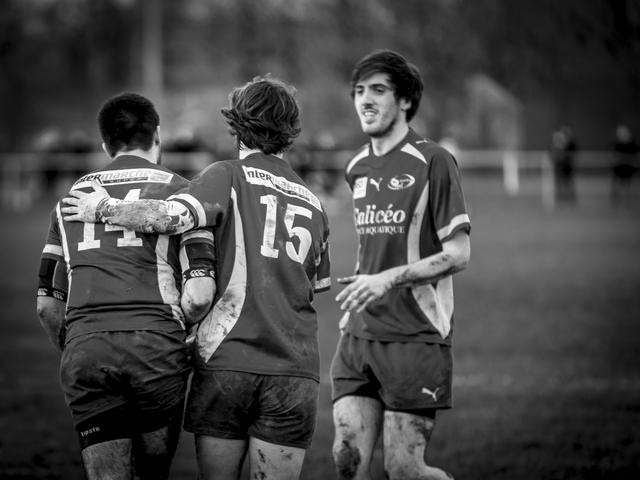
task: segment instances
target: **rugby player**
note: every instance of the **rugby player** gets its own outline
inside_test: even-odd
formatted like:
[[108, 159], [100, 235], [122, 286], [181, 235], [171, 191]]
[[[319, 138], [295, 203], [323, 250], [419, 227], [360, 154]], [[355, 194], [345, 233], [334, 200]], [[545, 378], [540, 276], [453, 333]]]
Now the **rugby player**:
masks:
[[[50, 339], [61, 351], [60, 383], [80, 439], [82, 460], [88, 479], [132, 479], [134, 470], [140, 479], [167, 479], [180, 432], [190, 364], [185, 340], [187, 328], [201, 319], [211, 307], [215, 290], [213, 233], [209, 230], [197, 230], [178, 236], [138, 233], [124, 227], [63, 222], [60, 202], [53, 211], [47, 240], [42, 254], [37, 302], [38, 315]], [[112, 160], [106, 167], [78, 179], [72, 187], [73, 191], [81, 191], [97, 181], [115, 198], [163, 198], [186, 185], [188, 181], [160, 165], [160, 139], [158, 114], [149, 100], [137, 94], [125, 93], [109, 99], [101, 108], [98, 119], [104, 150]]]
[[137, 231], [184, 232], [194, 227], [212, 226], [218, 253], [216, 260], [218, 295], [211, 312], [199, 325], [196, 339], [198, 352], [187, 408], [185, 428], [195, 433], [200, 479], [237, 479], [246, 454], [249, 458], [251, 478], [286, 480], [299, 478], [305, 452], [310, 444], [316, 420], [319, 374], [316, 313], [312, 305], [313, 293], [330, 288], [328, 245], [328, 220], [322, 205], [284, 158], [283, 154], [299, 133], [299, 109], [291, 86], [271, 77], [261, 77], [231, 91], [229, 107], [221, 110], [239, 147], [239, 159], [214, 163], [195, 177], [185, 189], [163, 201], [125, 201], [109, 198], [100, 186], [90, 195], [74, 191], [63, 211], [70, 215], [69, 220], [96, 221], [126, 226]]
[[358, 258], [355, 275], [337, 280], [347, 286], [335, 297], [345, 314], [340, 323], [342, 334], [331, 367], [332, 391], [335, 432], [333, 455], [339, 479], [368, 479], [373, 449], [382, 430], [385, 472], [390, 479], [438, 479], [451, 478], [447, 473], [426, 463], [427, 446], [435, 424], [437, 409], [451, 408], [452, 358], [451, 350], [453, 310], [452, 274], [466, 267], [470, 254], [469, 234], [470, 224], [456, 161], [444, 148], [418, 135], [409, 125], [419, 107], [423, 86], [419, 71], [398, 54], [390, 51], [375, 51], [356, 63], [351, 80], [351, 93], [362, 130], [371, 139], [346, 166], [346, 179], [352, 192], [355, 224], [359, 241]]

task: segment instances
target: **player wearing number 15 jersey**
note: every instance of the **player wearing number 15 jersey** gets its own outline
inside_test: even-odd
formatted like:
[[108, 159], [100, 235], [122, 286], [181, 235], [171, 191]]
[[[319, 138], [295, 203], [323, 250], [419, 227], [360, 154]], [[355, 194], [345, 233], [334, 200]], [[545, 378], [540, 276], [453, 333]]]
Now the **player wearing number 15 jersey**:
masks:
[[[141, 479], [167, 479], [171, 459], [178, 439], [189, 371], [185, 324], [197, 321], [211, 306], [214, 286], [213, 271], [214, 256], [212, 231], [197, 230], [178, 236], [137, 233], [127, 228], [104, 224], [64, 222], [59, 203], [53, 213], [46, 245], [43, 252], [38, 295], [38, 312], [43, 313], [55, 301], [64, 300], [64, 284], [55, 273], [63, 270], [68, 273], [68, 294], [66, 300], [66, 318], [45, 318], [52, 340], [62, 349], [60, 383], [80, 438], [83, 461], [88, 478], [130, 478], [132, 467]], [[98, 117], [105, 150], [112, 160], [108, 165], [77, 180], [72, 188], [81, 191], [97, 181], [116, 198], [164, 198], [188, 184], [187, 180], [159, 165], [160, 145], [157, 112], [148, 100], [136, 94], [122, 94], [106, 102]]]
[[130, 202], [108, 198], [100, 187], [91, 195], [73, 193], [64, 212], [72, 214], [71, 220], [101, 221], [143, 230], [180, 232], [195, 227], [213, 226], [217, 250], [216, 265], [218, 291], [213, 309], [200, 324], [197, 335], [198, 354], [186, 413], [185, 428], [195, 433], [200, 476], [204, 478], [238, 478], [246, 451], [250, 458], [251, 478], [298, 478], [306, 449], [310, 444], [316, 418], [319, 372], [316, 313], [312, 305], [314, 292], [329, 289], [328, 220], [321, 203], [281, 155], [299, 133], [298, 107], [290, 86], [271, 78], [259, 78], [232, 92], [230, 106], [222, 111], [238, 143], [240, 154], [238, 160], [216, 162], [194, 178], [186, 188], [160, 203], [152, 201]]

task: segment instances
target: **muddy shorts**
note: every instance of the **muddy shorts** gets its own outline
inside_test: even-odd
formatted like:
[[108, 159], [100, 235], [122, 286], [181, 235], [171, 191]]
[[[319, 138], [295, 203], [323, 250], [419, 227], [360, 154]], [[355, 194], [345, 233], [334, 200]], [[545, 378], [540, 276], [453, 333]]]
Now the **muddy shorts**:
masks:
[[340, 339], [331, 367], [332, 397], [334, 402], [344, 396], [350, 395], [371, 397], [380, 401], [387, 410], [405, 411], [411, 413], [433, 409], [444, 409], [452, 407], [452, 355], [450, 346], [433, 343], [405, 342], [384, 342], [359, 338], [346, 333]]
[[291, 376], [265, 375], [225, 370], [217, 371], [196, 369], [192, 379], [185, 416], [185, 429], [196, 434], [228, 439], [245, 439], [252, 437], [274, 444], [305, 449], [309, 448], [315, 427], [318, 398], [318, 382], [309, 378]]
[[74, 338], [66, 345], [61, 358], [60, 381], [64, 395], [83, 445], [119, 438], [128, 438], [139, 432], [151, 432], [169, 424], [171, 417], [182, 410], [186, 390], [189, 368], [184, 332], [129, 331], [91, 333]]

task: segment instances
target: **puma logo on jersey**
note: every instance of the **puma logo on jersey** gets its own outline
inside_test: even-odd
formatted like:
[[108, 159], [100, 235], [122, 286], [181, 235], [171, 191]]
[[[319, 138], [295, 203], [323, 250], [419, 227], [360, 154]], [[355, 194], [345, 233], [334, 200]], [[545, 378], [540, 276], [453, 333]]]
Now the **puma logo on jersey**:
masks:
[[438, 387], [433, 391], [432, 391], [425, 387], [422, 387], [421, 393], [426, 394], [432, 397], [435, 403], [436, 400], [437, 402], [437, 394], [440, 389], [440, 387]]
[[371, 178], [369, 178], [369, 183], [370, 183], [375, 187], [378, 192], [380, 191], [380, 183], [382, 182], [383, 178], [381, 177], [379, 177], [377, 181], [375, 179]]

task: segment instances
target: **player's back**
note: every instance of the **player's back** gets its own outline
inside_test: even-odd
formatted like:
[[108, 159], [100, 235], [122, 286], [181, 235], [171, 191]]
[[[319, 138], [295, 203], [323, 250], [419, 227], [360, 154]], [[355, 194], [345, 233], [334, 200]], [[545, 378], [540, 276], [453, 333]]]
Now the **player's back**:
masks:
[[317, 377], [317, 323], [312, 301], [314, 292], [329, 288], [328, 220], [320, 202], [284, 159], [256, 152], [241, 160], [219, 162], [191, 182], [189, 194], [181, 200], [202, 213], [198, 226], [213, 225], [219, 254], [217, 261], [217, 281], [219, 296], [210, 315], [200, 327], [198, 336], [199, 352], [207, 367], [218, 369], [239, 369], [256, 373], [289, 374]]
[[[58, 206], [58, 223], [63, 250], [70, 273], [70, 279], [67, 309], [67, 338], [96, 330], [135, 330], [152, 329], [173, 331], [183, 329], [183, 316], [179, 306], [180, 292], [180, 275], [178, 254], [179, 238], [166, 235], [142, 234], [120, 226], [62, 221]], [[71, 189], [88, 189], [93, 180], [99, 180], [112, 197], [131, 200], [144, 199], [163, 199], [188, 183], [185, 179], [165, 168], [151, 163], [139, 157], [127, 155], [119, 157], [104, 168], [79, 178]]]

